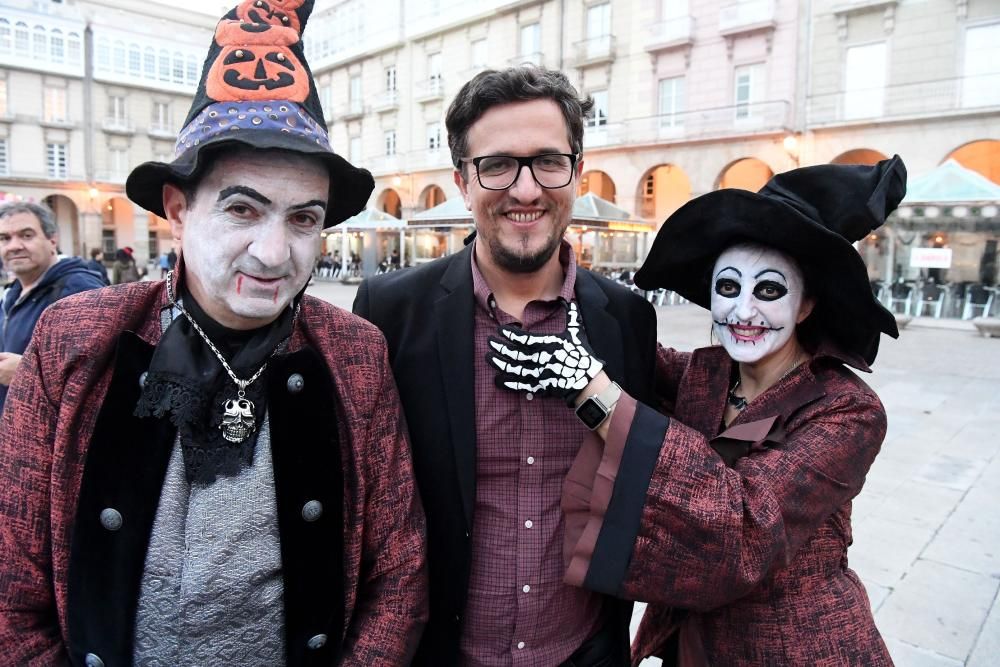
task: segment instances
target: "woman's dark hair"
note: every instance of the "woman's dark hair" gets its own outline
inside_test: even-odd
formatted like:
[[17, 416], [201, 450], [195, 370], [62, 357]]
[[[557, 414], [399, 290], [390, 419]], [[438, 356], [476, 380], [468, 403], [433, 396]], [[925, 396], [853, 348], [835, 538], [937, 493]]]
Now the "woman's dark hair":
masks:
[[461, 170], [460, 158], [467, 157], [469, 128], [491, 107], [514, 102], [541, 99], [550, 99], [558, 105], [566, 122], [569, 142], [572, 152], [578, 154], [582, 152], [584, 122], [592, 114], [593, 100], [580, 98], [577, 91], [563, 72], [532, 66], [520, 66], [499, 70], [487, 70], [480, 73], [464, 84], [449, 107], [446, 118], [449, 146], [453, 163], [457, 169]]

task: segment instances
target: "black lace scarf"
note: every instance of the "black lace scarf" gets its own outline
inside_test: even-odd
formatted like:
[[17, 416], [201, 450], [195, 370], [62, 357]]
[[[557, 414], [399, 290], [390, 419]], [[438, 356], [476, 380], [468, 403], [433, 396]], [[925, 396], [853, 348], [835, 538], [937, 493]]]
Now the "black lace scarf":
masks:
[[[210, 484], [218, 477], [235, 476], [252, 463], [256, 442], [266, 409], [267, 370], [246, 389], [246, 398], [254, 403], [255, 433], [239, 444], [225, 440], [220, 429], [226, 401], [236, 398], [238, 389], [214, 354], [183, 314], [173, 319], [155, 349], [134, 414], [139, 417], [168, 418], [179, 429], [186, 476], [189, 483]], [[294, 319], [294, 308], [290, 307], [272, 324], [258, 329], [243, 331], [226, 328], [209, 317], [188, 292], [180, 287], [180, 302], [225, 357], [238, 378], [248, 379], [266, 362], [291, 333]]]

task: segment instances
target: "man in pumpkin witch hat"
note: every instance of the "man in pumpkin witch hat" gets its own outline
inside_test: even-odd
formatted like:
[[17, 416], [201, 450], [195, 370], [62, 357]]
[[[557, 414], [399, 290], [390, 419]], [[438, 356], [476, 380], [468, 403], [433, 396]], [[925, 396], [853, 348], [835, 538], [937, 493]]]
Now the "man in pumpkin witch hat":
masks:
[[219, 22], [196, 97], [171, 163], [144, 163], [128, 177], [127, 192], [134, 201], [168, 220], [181, 250], [178, 266], [164, 281], [124, 284], [61, 301], [45, 312], [10, 391], [0, 425], [0, 654], [8, 665], [407, 665], [426, 619], [424, 518], [414, 486], [409, 448], [384, 340], [373, 325], [303, 294], [320, 247], [320, 231], [361, 210], [373, 189], [373, 177], [332, 152], [300, 38], [312, 0], [247, 0]]

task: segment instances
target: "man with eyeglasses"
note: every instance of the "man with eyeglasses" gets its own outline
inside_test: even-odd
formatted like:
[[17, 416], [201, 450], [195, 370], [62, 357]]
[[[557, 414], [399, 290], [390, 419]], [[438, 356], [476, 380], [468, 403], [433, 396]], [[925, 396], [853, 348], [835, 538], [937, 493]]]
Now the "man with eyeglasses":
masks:
[[630, 604], [565, 584], [564, 540], [583, 529], [572, 513], [564, 513], [559, 504], [568, 471], [581, 449], [595, 437], [564, 402], [498, 389], [487, 356], [489, 341], [502, 325], [515, 324], [533, 333], [566, 335], [569, 323], [587, 340], [607, 371], [623, 388], [650, 396], [655, 344], [655, 315], [650, 304], [611, 282], [577, 266], [572, 246], [565, 240], [582, 168], [582, 129], [593, 102], [581, 99], [563, 73], [531, 67], [482, 72], [461, 87], [446, 117], [456, 184], [473, 216], [477, 234], [463, 251], [418, 267], [372, 278], [361, 285], [353, 308], [384, 331], [410, 432], [417, 480], [427, 515], [431, 614], [414, 665], [535, 666], [628, 666]]

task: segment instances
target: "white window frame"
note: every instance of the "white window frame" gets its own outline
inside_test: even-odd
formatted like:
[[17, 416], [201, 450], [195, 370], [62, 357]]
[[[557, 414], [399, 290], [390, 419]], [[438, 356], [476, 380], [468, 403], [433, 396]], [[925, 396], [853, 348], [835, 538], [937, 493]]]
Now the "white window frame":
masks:
[[590, 91], [589, 95], [594, 100], [593, 113], [593, 117], [586, 119], [586, 127], [593, 128], [608, 126], [608, 108], [609, 100], [607, 88], [598, 90]]
[[[765, 62], [741, 64], [733, 68], [733, 100], [736, 120], [745, 122], [751, 119], [756, 115], [754, 106], [762, 100], [762, 92], [764, 88], [765, 73]], [[740, 91], [745, 88], [745, 94]]]
[[383, 135], [384, 141], [384, 155], [388, 157], [396, 155], [397, 145], [397, 138], [395, 129], [385, 130]]
[[127, 149], [119, 148], [111, 148], [108, 152], [108, 163], [110, 176], [115, 180], [123, 180], [128, 176], [129, 170], [129, 158]]
[[384, 73], [384, 80], [385, 86], [384, 90], [387, 92], [396, 92], [398, 89], [398, 74], [396, 65], [390, 65], [385, 68]]
[[489, 58], [488, 51], [488, 39], [484, 37], [479, 39], [473, 40], [470, 44], [470, 59], [473, 67], [477, 68], [482, 67], [487, 67]]
[[63, 123], [67, 122], [68, 118], [67, 92], [65, 88], [51, 87], [45, 87], [44, 92], [43, 118], [44, 122]]
[[963, 108], [978, 107], [1000, 106], [1000, 72], [997, 67], [1000, 62], [1000, 21], [968, 26], [965, 30], [963, 48], [963, 59], [961, 104]]
[[0, 141], [0, 176], [8, 176], [10, 172], [9, 167], [9, 162], [8, 139], [3, 137]]
[[[844, 53], [844, 89], [842, 115], [844, 120], [854, 120], [880, 117], [884, 114], [885, 90], [887, 75], [888, 44], [885, 40], [863, 44], [858, 44], [847, 47]], [[882, 60], [879, 64], [879, 54]]]
[[113, 95], [108, 97], [108, 120], [116, 125], [122, 126], [127, 124], [127, 118], [126, 99], [122, 96]]
[[349, 149], [348, 147], [349, 162], [356, 165], [360, 163], [363, 159], [362, 150], [362, 138], [359, 134], [349, 137]]
[[154, 130], [168, 132], [172, 130], [172, 124], [170, 103], [164, 102], [157, 102], [153, 101], [151, 121]]
[[9, 113], [8, 100], [8, 92], [7, 79], [0, 79], [0, 118], [7, 117]]
[[349, 108], [351, 113], [361, 113], [363, 108], [362, 87], [362, 81], [361, 74], [354, 74], [349, 77], [349, 85], [348, 98]]
[[428, 151], [435, 152], [440, 150], [442, 141], [441, 130], [441, 123], [437, 121], [426, 124], [426, 147]]
[[60, 179], [64, 180], [68, 178], [68, 149], [66, 143], [46, 143], [46, 166], [48, 177], [54, 179]]
[[520, 25], [519, 34], [519, 56], [524, 57], [533, 57], [541, 52], [541, 25], [538, 21]]
[[682, 76], [667, 77], [659, 80], [658, 85], [658, 114], [661, 127], [673, 128], [683, 126], [684, 113], [685, 109], [686, 77]]

